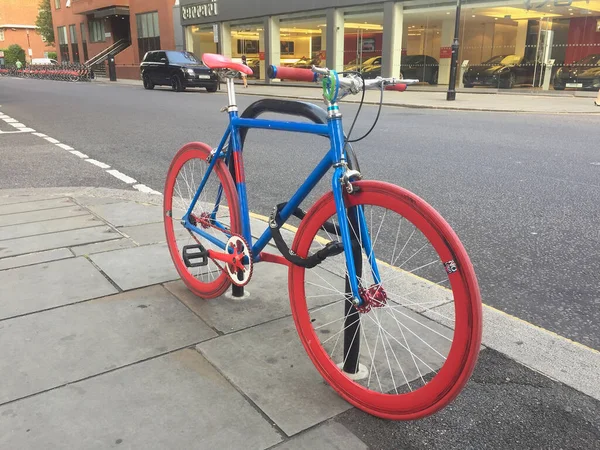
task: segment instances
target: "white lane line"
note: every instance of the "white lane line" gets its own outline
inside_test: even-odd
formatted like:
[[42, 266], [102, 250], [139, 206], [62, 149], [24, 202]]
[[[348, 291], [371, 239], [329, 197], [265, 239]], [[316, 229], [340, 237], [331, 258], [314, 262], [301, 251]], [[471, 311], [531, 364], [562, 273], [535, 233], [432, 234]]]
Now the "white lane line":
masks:
[[0, 119], [11, 119], [11, 117], [7, 115], [2, 115], [4, 114], [0, 115]]
[[109, 169], [111, 166], [104, 163], [96, 160], [94, 159], [86, 159], [87, 162], [97, 166], [103, 169]]
[[159, 192], [154, 190], [143, 184], [138, 184], [133, 186], [133, 188], [134, 188], [141, 192], [156, 195], [161, 195], [163, 194]]
[[88, 157], [89, 156], [81, 152], [74, 150], [73, 150], [69, 152], [83, 159]]
[[128, 184], [132, 184], [137, 182], [136, 180], [114, 169], [113, 169], [105, 171], [120, 180]]
[[74, 150], [73, 148], [65, 144], [60, 143], [55, 145], [65, 150]]
[[27, 126], [22, 123], [17, 122], [15, 123], [10, 123], [10, 125], [16, 128], [27, 128], [25, 127]]
[[18, 123], [18, 121], [12, 118], [4, 118], [6, 119], [1, 119], [3, 120], [7, 123]]
[[44, 138], [45, 137], [47, 137], [47, 135], [42, 133], [36, 132], [35, 132], [31, 134], [33, 134], [33, 135]]
[[27, 128], [20, 128], [19, 130], [22, 132], [34, 132], [35, 130], [36, 129], [29, 128], [25, 127]]
[[45, 137], [44, 139], [51, 143], [56, 144], [60, 143], [61, 142], [53, 138], [49, 137]]

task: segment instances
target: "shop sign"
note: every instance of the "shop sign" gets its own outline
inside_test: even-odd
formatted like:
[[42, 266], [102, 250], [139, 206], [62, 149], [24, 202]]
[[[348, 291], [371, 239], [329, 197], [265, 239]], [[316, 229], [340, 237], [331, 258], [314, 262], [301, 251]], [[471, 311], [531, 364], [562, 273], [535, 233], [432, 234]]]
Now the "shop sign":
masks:
[[452, 47], [441, 47], [440, 50], [440, 59], [449, 58], [453, 57], [452, 56]]
[[182, 19], [185, 20], [207, 17], [218, 16], [217, 0], [211, 0], [210, 2], [206, 3], [184, 6], [181, 7], [182, 15]]

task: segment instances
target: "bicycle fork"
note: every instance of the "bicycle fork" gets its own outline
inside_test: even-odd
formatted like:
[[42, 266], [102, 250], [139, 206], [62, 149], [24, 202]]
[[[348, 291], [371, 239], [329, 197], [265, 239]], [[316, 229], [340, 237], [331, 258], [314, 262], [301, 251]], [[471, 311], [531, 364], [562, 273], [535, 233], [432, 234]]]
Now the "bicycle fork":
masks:
[[343, 360], [339, 365], [345, 373], [359, 377], [359, 364], [361, 324], [361, 311], [366, 311], [369, 305], [361, 292], [365, 292], [366, 286], [361, 286], [359, 280], [362, 279], [363, 269], [362, 250], [367, 256], [371, 272], [377, 291], [381, 290], [381, 280], [368, 229], [362, 206], [357, 206], [346, 208], [344, 197], [345, 186], [343, 182], [346, 168], [337, 166], [334, 173], [332, 187], [346, 262], [344, 317], [344, 331]]

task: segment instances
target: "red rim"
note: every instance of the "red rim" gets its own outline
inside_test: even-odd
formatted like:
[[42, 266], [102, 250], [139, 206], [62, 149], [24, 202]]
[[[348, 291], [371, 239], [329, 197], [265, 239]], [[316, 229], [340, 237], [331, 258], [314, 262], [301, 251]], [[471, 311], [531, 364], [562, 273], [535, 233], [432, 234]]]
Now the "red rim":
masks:
[[[225, 272], [211, 282], [203, 282], [197, 279], [187, 268], [181, 256], [175, 236], [174, 221], [169, 214], [172, 208], [172, 198], [175, 183], [180, 170], [185, 163], [191, 159], [198, 158], [205, 162], [212, 149], [206, 144], [197, 142], [187, 144], [179, 150], [173, 159], [168, 172], [164, 192], [163, 215], [167, 242], [172, 259], [178, 272], [186, 286], [195, 294], [203, 298], [214, 298], [225, 292], [231, 283], [229, 278]], [[241, 228], [239, 216], [238, 200], [235, 187], [227, 166], [221, 161], [217, 161], [213, 169], [223, 186], [223, 190], [230, 209], [230, 226], [232, 232], [239, 233]]]
[[[410, 420], [425, 417], [443, 408], [455, 398], [467, 382], [477, 361], [481, 339], [482, 325], [481, 301], [477, 282], [472, 265], [458, 237], [443, 218], [427, 203], [415, 195], [397, 186], [382, 182], [364, 181], [356, 183], [360, 188], [359, 193], [346, 197], [347, 206], [369, 204], [390, 209], [412, 222], [428, 239], [443, 260], [454, 260], [460, 268], [458, 277], [449, 277], [455, 301], [455, 325], [454, 338], [446, 361], [435, 377], [419, 390], [404, 394], [385, 394], [372, 391], [351, 380], [342, 373], [323, 348], [311, 322], [305, 295], [305, 269], [297, 266], [291, 266], [289, 287], [292, 312], [301, 341], [310, 358], [325, 380], [348, 402], [370, 414], [387, 419], [400, 420]], [[316, 202], [301, 223], [292, 247], [298, 255], [306, 257], [314, 237], [322, 224], [335, 214], [335, 204], [333, 196], [330, 192]]]

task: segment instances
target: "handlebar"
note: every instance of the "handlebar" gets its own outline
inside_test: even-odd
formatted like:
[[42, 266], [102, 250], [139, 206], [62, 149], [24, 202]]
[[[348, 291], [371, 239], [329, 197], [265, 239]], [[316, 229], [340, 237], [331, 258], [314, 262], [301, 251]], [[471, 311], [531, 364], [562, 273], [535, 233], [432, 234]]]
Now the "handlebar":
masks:
[[[270, 78], [276, 78], [294, 81], [314, 82], [319, 80], [320, 76], [329, 76], [330, 72], [327, 68], [314, 67], [309, 69], [275, 66], [272, 65], [267, 68], [267, 76]], [[377, 77], [377, 78], [364, 80], [364, 87], [366, 90], [371, 89], [380, 89], [382, 85], [388, 90], [392, 90], [404, 92], [409, 84], [413, 84], [419, 82], [419, 80], [390, 78], [385, 78]], [[363, 79], [357, 76], [338, 77], [339, 87], [348, 93], [356, 94], [363, 90]]]

